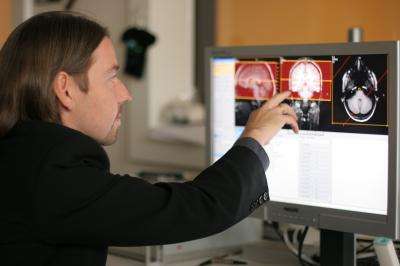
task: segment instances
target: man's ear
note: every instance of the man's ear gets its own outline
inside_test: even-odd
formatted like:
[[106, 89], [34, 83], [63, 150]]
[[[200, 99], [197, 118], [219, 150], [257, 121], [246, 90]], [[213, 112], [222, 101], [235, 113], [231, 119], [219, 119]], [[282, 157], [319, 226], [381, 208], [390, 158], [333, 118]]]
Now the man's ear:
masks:
[[53, 89], [56, 96], [62, 108], [64, 108], [68, 110], [72, 109], [74, 105], [73, 92], [73, 86], [75, 86], [75, 83], [72, 77], [67, 73], [63, 71], [60, 71], [56, 76], [53, 83]]

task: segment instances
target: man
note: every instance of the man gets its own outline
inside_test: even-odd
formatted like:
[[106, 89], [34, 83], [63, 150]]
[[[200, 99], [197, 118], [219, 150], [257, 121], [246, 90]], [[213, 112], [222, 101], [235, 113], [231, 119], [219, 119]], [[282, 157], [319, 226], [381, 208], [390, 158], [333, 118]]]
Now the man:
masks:
[[101, 145], [109, 145], [115, 142], [121, 121], [121, 106], [133, 98], [117, 76], [118, 67], [113, 46], [105, 28], [80, 15], [62, 12], [49, 12], [32, 17], [14, 30], [0, 52], [0, 168], [1, 172], [0, 199], [0, 255], [1, 265], [105, 265], [108, 246], [151, 245], [185, 241], [207, 236], [224, 230], [246, 217], [257, 207], [269, 199], [265, 171], [268, 165], [268, 158], [262, 147], [277, 133], [284, 124], [290, 124], [296, 133], [298, 129], [294, 112], [287, 104], [280, 104], [289, 94], [279, 94], [251, 115], [242, 136], [225, 156], [204, 171], [193, 181], [181, 184], [175, 183], [161, 183], [152, 185], [134, 177], [116, 175], [109, 173], [109, 161]]

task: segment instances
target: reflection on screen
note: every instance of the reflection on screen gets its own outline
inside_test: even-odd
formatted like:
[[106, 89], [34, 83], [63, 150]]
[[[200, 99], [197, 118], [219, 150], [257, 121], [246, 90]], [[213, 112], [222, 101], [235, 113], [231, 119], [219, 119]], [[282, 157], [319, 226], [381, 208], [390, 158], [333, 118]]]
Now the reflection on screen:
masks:
[[293, 93], [287, 103], [295, 110], [301, 131], [297, 136], [287, 126], [265, 147], [270, 159], [270, 166], [267, 172], [271, 200], [275, 201], [387, 215], [388, 165], [387, 85], [387, 54], [366, 55], [312, 56], [261, 58], [213, 58], [211, 64], [211, 90], [212, 126], [213, 130], [212, 143], [213, 160], [220, 158], [232, 145], [241, 133], [251, 112], [256, 109], [278, 92], [289, 90]]

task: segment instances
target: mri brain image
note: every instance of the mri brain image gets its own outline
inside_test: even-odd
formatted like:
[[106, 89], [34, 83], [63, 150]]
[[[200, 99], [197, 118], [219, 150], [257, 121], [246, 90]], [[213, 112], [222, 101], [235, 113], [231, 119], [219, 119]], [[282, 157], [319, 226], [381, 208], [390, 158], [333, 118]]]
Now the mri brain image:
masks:
[[249, 118], [251, 112], [256, 109], [260, 107], [262, 104], [262, 102], [253, 100], [254, 101], [247, 101], [243, 100], [245, 101], [235, 101], [235, 125], [238, 126], [245, 126]]
[[308, 58], [301, 58], [295, 63], [290, 70], [289, 75], [289, 91], [297, 92], [301, 99], [292, 101], [291, 105], [297, 115], [300, 129], [311, 130], [317, 130], [319, 123], [319, 118], [320, 114], [319, 101], [310, 100], [316, 96], [314, 95], [320, 93], [322, 89], [322, 73], [320, 67], [312, 60]]
[[368, 68], [363, 61], [362, 57], [357, 57], [354, 63], [343, 75], [342, 80], [341, 100], [348, 115], [351, 119], [357, 122], [366, 122], [373, 116], [376, 109], [379, 98], [378, 95], [378, 84], [375, 73]]
[[289, 85], [292, 92], [298, 92], [302, 99], [309, 99], [313, 96], [314, 92], [320, 92], [322, 88], [322, 74], [321, 70], [318, 65], [314, 62], [306, 58], [304, 58], [295, 63], [289, 73], [290, 82]]
[[256, 100], [264, 100], [273, 96], [276, 92], [276, 86], [274, 78], [272, 71], [270, 67], [267, 63], [251, 63], [249, 64], [243, 64], [239, 66], [236, 72], [235, 78], [236, 84], [242, 88], [247, 90], [251, 90], [252, 97]]

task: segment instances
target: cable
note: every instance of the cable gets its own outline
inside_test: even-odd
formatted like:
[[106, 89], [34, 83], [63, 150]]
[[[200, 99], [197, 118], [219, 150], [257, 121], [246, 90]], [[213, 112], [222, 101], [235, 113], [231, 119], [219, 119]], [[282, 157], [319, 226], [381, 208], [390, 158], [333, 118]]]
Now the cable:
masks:
[[299, 228], [298, 230], [294, 230], [292, 237], [292, 243], [296, 246], [300, 245], [299, 244], [299, 241], [301, 233], [302, 232]]
[[272, 226], [275, 231], [281, 240], [283, 241], [283, 237], [281, 231], [279, 230], [279, 226], [280, 226], [278, 222], [272, 222]]
[[304, 264], [301, 254], [302, 256], [302, 252], [304, 240], [308, 231], [309, 227], [307, 226], [305, 226], [305, 228], [303, 232], [300, 232], [300, 237], [298, 247], [298, 258], [301, 265], [305, 265]]
[[[289, 231], [285, 230], [283, 232], [283, 238], [284, 242], [287, 246], [289, 250], [297, 256], [298, 256], [298, 252], [297, 248], [293, 245], [289, 239], [288, 232]], [[305, 254], [301, 254], [301, 258], [306, 262], [312, 265], [319, 265], [319, 264], [310, 258]]]
[[[279, 228], [274, 228], [278, 234], [282, 236], [282, 239], [288, 248], [296, 257], [301, 258], [300, 262], [303, 266], [305, 262], [312, 265], [320, 265], [320, 264], [302, 252], [302, 247], [299, 246], [303, 246], [306, 234], [308, 229], [306, 227], [303, 232], [304, 233], [300, 233], [300, 236], [298, 250], [291, 241], [289, 235], [288, 229], [283, 230], [282, 234], [278, 229]], [[364, 252], [367, 251], [370, 247], [371, 249], [372, 245], [367, 245], [359, 250], [356, 255], [356, 259], [363, 259], [372, 257], [376, 257], [376, 253], [372, 251], [373, 252]], [[369, 243], [373, 242], [370, 240], [362, 239], [356, 239], [358, 240], [362, 240], [359, 242]], [[293, 236], [297, 235], [298, 232], [293, 232]]]
[[[376, 257], [377, 256], [373, 248], [373, 241], [374, 240], [370, 239], [357, 238], [357, 242], [364, 243], [368, 244], [356, 252], [356, 259], [358, 260], [367, 258]], [[372, 247], [372, 251], [371, 249]]]
[[362, 248], [355, 253], [359, 254], [362, 253], [366, 251], [372, 247], [373, 245], [373, 243], [370, 244]]
[[377, 256], [375, 252], [369, 252], [367, 253], [357, 254], [356, 257], [358, 259], [362, 259], [371, 257], [375, 257]]
[[282, 241], [284, 241], [282, 233], [279, 229], [279, 223], [277, 222], [273, 222], [272, 225], [272, 227], [275, 232]]

